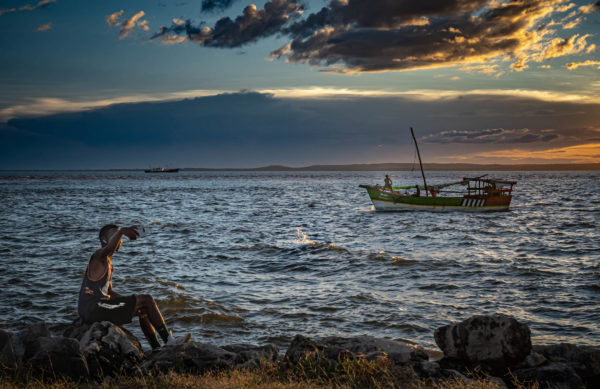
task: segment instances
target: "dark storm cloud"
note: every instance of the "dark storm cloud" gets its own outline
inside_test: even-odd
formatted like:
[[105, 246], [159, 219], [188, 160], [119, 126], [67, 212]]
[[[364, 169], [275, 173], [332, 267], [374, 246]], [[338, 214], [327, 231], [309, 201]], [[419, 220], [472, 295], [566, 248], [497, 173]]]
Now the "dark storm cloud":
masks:
[[89, 111], [10, 120], [7, 124], [0, 124], [0, 164], [4, 169], [57, 168], [93, 168], [146, 167], [152, 164], [171, 164], [183, 167], [246, 167], [280, 164], [301, 166], [319, 163], [353, 163], [401, 161], [408, 163], [413, 156], [397, 154], [402, 147], [410, 145], [409, 127], [413, 126], [426, 147], [421, 151], [437, 157], [441, 155], [462, 155], [468, 151], [496, 150], [518, 147], [528, 150], [542, 150], [597, 142], [600, 135], [598, 120], [599, 104], [556, 103], [526, 98], [508, 98], [504, 96], [463, 96], [459, 98], [426, 100], [403, 97], [349, 97], [325, 99], [286, 99], [264, 94], [248, 92], [213, 96], [179, 101], [119, 104]]
[[[194, 24], [191, 20], [162, 28], [152, 39], [160, 38], [164, 43], [181, 43], [185, 38], [204, 46], [223, 47], [236, 47], [270, 35], [280, 34], [289, 38], [289, 43], [272, 51], [271, 58], [284, 58], [290, 62], [302, 62], [340, 72], [357, 72], [401, 70], [503, 61], [512, 61], [511, 67], [518, 72], [528, 67], [527, 62], [538, 62], [560, 56], [592, 51], [593, 45], [587, 43], [588, 35], [572, 35], [559, 40], [569, 44], [557, 51], [557, 43], [550, 19], [552, 15], [565, 13], [574, 6], [562, 0], [497, 1], [493, 0], [447, 0], [425, 1], [403, 0], [331, 0], [327, 6], [300, 19], [298, 15], [302, 9], [297, 0], [273, 0], [266, 3], [263, 11], [249, 5], [237, 19], [223, 18], [212, 28]], [[597, 11], [597, 4], [592, 3], [569, 15], [565, 20]], [[204, 0], [208, 7], [230, 6], [231, 1]], [[579, 23], [571, 20], [572, 25]]]
[[230, 7], [237, 0], [202, 0], [201, 8], [203, 12], [222, 11]]
[[267, 2], [261, 11], [253, 5], [246, 6], [242, 15], [233, 20], [228, 17], [224, 17], [217, 21], [213, 29], [200, 24], [196, 26], [189, 20], [175, 20], [170, 27], [161, 27], [160, 31], [150, 38], [159, 39], [166, 43], [171, 43], [174, 36], [184, 36], [189, 40], [201, 45], [211, 47], [234, 48], [280, 32], [282, 26], [300, 15], [302, 6], [295, 1], [289, 0], [272, 0]]
[[[272, 52], [273, 57], [286, 57], [288, 61], [333, 67], [339, 71], [377, 71], [422, 68], [484, 61], [500, 55], [516, 56], [518, 52], [524, 52], [537, 41], [537, 36], [527, 33], [533, 23], [551, 14], [553, 4], [559, 5], [562, 0], [537, 0], [522, 2], [499, 3], [487, 1], [447, 1], [417, 2], [409, 0], [348, 0], [348, 2], [332, 1], [328, 7], [287, 28], [293, 38], [291, 43]], [[524, 56], [523, 63], [533, 59]]]

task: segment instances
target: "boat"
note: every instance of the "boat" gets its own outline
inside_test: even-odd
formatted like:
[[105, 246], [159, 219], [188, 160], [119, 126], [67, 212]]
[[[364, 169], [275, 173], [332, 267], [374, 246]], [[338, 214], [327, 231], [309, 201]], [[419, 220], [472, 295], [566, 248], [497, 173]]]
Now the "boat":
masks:
[[[486, 178], [487, 175], [475, 177], [464, 177], [459, 181], [435, 185], [427, 184], [414, 131], [411, 126], [411, 132], [416, 148], [423, 179], [423, 185], [394, 186], [368, 185], [359, 185], [359, 187], [366, 189], [376, 211], [420, 211], [443, 212], [453, 211], [470, 212], [491, 212], [508, 211], [512, 198], [513, 187], [518, 182], [506, 180]], [[459, 186], [463, 186], [462, 190], [458, 191], [452, 189]]]
[[146, 173], [175, 173], [179, 172], [180, 169], [178, 168], [165, 168], [159, 167], [155, 168], [146, 169], [145, 172]]

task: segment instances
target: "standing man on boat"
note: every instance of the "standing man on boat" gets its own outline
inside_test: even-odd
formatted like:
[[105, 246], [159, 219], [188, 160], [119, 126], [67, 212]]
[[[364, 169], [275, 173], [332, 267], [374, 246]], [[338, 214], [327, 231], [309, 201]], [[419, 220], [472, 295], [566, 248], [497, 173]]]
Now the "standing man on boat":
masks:
[[391, 191], [392, 191], [392, 181], [389, 176], [389, 175], [386, 174], [385, 176], [384, 183], [386, 184], [383, 186]]
[[109, 224], [102, 227], [99, 233], [101, 248], [94, 252], [89, 261], [80, 290], [78, 302], [78, 312], [84, 322], [109, 321], [120, 326], [131, 322], [133, 316], [138, 316], [141, 329], [153, 349], [160, 346], [157, 331], [164, 343], [168, 345], [185, 343], [190, 340], [191, 334], [185, 337], [173, 338], [161, 314], [153, 297], [147, 294], [122, 296], [113, 290], [111, 280], [113, 272], [112, 257], [114, 253], [119, 251], [123, 241], [123, 235], [133, 240], [144, 235], [143, 227], [129, 227], [121, 228], [113, 224]]

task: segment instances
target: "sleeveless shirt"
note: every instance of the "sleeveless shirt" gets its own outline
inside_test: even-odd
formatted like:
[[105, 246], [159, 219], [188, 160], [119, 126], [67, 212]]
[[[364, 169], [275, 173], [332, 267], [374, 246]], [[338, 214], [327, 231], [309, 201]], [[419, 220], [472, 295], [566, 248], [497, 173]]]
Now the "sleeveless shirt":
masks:
[[80, 316], [85, 319], [88, 315], [87, 314], [96, 304], [100, 300], [110, 298], [108, 292], [113, 271], [113, 267], [109, 258], [108, 261], [108, 265], [104, 274], [96, 281], [90, 279], [89, 270], [89, 261], [80, 289], [78, 303], [78, 312]]

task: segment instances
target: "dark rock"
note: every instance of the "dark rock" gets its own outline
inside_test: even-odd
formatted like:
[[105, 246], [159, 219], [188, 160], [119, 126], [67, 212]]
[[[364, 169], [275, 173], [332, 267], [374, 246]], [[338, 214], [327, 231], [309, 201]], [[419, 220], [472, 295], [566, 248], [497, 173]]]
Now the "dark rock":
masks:
[[234, 361], [237, 367], [244, 368], [254, 368], [259, 367], [261, 362], [264, 361], [271, 362], [277, 360], [279, 353], [278, 348], [274, 345], [270, 344], [261, 346], [242, 344], [235, 344], [222, 347], [222, 349], [236, 354]]
[[36, 340], [39, 346], [35, 354], [27, 361], [36, 371], [59, 376], [67, 376], [73, 379], [81, 379], [89, 376], [89, 370], [86, 360], [81, 351], [79, 341], [73, 338], [57, 337], [53, 338], [47, 337], [41, 337]]
[[6, 368], [15, 368], [19, 365], [25, 354], [25, 349], [17, 334], [11, 332], [6, 330], [0, 330], [0, 364]]
[[88, 323], [84, 322], [81, 318], [77, 317], [67, 327], [64, 331], [63, 334], [64, 337], [72, 338], [76, 338], [77, 340], [81, 340], [82, 336], [87, 332], [93, 323]]
[[330, 363], [350, 359], [362, 359], [370, 361], [385, 358], [398, 365], [412, 365], [416, 371], [422, 371], [425, 376], [436, 375], [439, 371], [439, 366], [421, 365], [428, 360], [428, 356], [423, 349], [407, 343], [386, 339], [364, 336], [348, 338], [338, 337], [328, 337], [315, 341], [298, 334], [292, 341], [284, 357], [293, 364], [307, 358], [317, 358], [326, 360]]
[[542, 355], [550, 361], [563, 363], [572, 368], [583, 381], [587, 388], [600, 388], [600, 348], [587, 346], [579, 346], [563, 343], [563, 344], [540, 346], [534, 346], [534, 351]]
[[209, 370], [229, 368], [233, 366], [237, 355], [235, 353], [227, 351], [214, 345], [200, 343], [191, 341], [185, 344], [161, 347], [149, 353], [141, 364], [140, 367], [143, 372], [166, 372], [172, 370], [177, 372], [196, 373], [203, 373]]
[[[365, 359], [375, 359], [381, 356], [387, 356], [388, 359], [396, 364], [403, 365], [418, 361], [427, 361], [429, 357], [424, 350], [411, 344], [392, 340], [367, 336], [361, 336], [352, 338], [334, 337], [328, 337], [324, 338], [317, 343], [324, 348], [326, 355], [339, 355], [340, 351], [345, 350], [349, 351], [358, 357], [371, 355], [371, 357]], [[336, 351], [333, 354], [327, 351], [331, 349]]]
[[39, 341], [40, 338], [48, 338], [51, 336], [49, 330], [44, 322], [40, 322], [31, 325], [20, 331], [17, 336], [24, 348], [24, 352], [23, 359], [30, 359], [38, 351], [40, 346]]
[[90, 374], [94, 377], [102, 377], [107, 374], [126, 374], [136, 370], [138, 364], [142, 359], [144, 355], [139, 341], [130, 331], [123, 327], [118, 326], [108, 321], [94, 323], [90, 325], [86, 332], [81, 335], [80, 343], [82, 351], [88, 363]]
[[317, 345], [317, 343], [310, 339], [301, 335], [296, 335], [287, 350], [285, 355], [285, 359], [294, 364], [298, 363], [299, 361], [311, 356], [320, 357], [324, 357], [323, 351], [325, 347]]
[[434, 361], [420, 361], [412, 364], [411, 365], [418, 376], [422, 378], [438, 378], [442, 377], [442, 372], [439, 363]]
[[523, 361], [531, 351], [530, 331], [527, 325], [519, 323], [516, 319], [503, 315], [494, 315], [490, 316], [474, 316], [462, 322], [441, 327], [436, 330], [434, 335], [436, 343], [444, 351], [444, 357], [439, 364], [444, 368], [470, 370], [478, 367], [487, 372], [497, 375], [503, 375], [509, 367], [517, 364]]
[[543, 387], [548, 387], [554, 389], [580, 389], [584, 387], [583, 381], [577, 374], [574, 369], [563, 363], [555, 362], [550, 362], [540, 366], [531, 368], [516, 370], [512, 372], [513, 377], [521, 384], [527, 385], [531, 385], [537, 382]]

